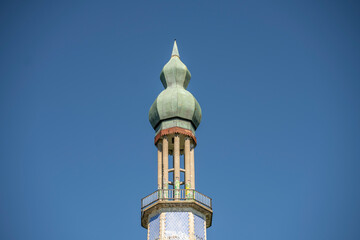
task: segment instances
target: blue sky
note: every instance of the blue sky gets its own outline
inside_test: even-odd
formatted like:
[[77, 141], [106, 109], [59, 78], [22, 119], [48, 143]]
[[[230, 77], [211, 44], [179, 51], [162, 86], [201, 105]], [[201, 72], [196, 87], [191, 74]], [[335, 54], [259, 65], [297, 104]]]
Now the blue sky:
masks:
[[153, 101], [163, 88], [159, 78], [160, 71], [170, 57], [173, 39], [177, 39], [181, 58], [192, 74], [189, 89], [202, 106], [203, 118], [197, 132], [198, 145], [195, 153], [197, 190], [213, 198], [214, 215], [213, 225], [208, 231], [208, 239], [285, 240], [355, 240], [360, 239], [360, 123], [360, 4], [356, 1], [159, 1], [1, 1], [0, 10], [0, 237], [5, 240], [146, 239], [146, 230], [140, 226], [140, 200], [157, 188], [156, 150], [153, 144], [154, 132], [148, 121], [148, 111]]

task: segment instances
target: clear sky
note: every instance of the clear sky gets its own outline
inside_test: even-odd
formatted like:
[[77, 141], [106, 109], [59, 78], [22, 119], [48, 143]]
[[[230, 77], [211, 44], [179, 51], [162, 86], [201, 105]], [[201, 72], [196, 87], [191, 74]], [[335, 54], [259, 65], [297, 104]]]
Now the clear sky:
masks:
[[146, 239], [146, 230], [140, 226], [140, 199], [157, 189], [156, 150], [153, 144], [154, 132], [148, 121], [148, 109], [163, 88], [159, 78], [160, 71], [170, 57], [173, 39], [177, 39], [181, 58], [192, 74], [189, 89], [202, 106], [203, 118], [197, 132], [198, 145], [195, 154], [197, 190], [213, 198], [214, 215], [213, 225], [208, 231], [208, 239], [281, 240], [360, 240], [360, 4], [356, 1], [267, 1], [174, 1], [156, 0], [149, 1], [1, 1], [0, 9], [0, 238], [6, 240], [93, 240]]

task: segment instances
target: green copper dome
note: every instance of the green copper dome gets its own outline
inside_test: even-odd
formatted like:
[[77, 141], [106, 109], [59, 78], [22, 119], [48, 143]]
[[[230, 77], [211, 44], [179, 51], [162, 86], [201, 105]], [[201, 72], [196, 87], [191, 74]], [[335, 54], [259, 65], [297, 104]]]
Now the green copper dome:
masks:
[[194, 134], [201, 120], [201, 109], [199, 104], [193, 95], [188, 91], [186, 89], [190, 81], [191, 75], [185, 64], [181, 62], [176, 42], [175, 40], [171, 58], [169, 61], [164, 67], [160, 75], [161, 82], [165, 88], [158, 96], [152, 105], [149, 112], [149, 120], [153, 128], [157, 131], [173, 127], [179, 127], [191, 130]]

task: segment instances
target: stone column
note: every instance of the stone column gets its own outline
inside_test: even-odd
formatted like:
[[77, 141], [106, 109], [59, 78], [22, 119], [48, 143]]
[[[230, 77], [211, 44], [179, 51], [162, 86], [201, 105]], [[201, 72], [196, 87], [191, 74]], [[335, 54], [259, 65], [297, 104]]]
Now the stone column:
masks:
[[190, 212], [189, 215], [189, 240], [195, 240], [195, 231], [194, 226], [195, 228], [194, 223], [194, 216], [193, 212]]
[[162, 171], [163, 166], [162, 161], [162, 148], [161, 150], [162, 146], [160, 142], [159, 142], [157, 146], [158, 150], [158, 189], [162, 189], [162, 184], [163, 180], [162, 177], [162, 173], [163, 169]]
[[[180, 136], [177, 134], [175, 134], [174, 139], [174, 189], [180, 189]], [[175, 190], [174, 192], [174, 196], [175, 198], [179, 198], [180, 196], [180, 192]]]
[[164, 136], [163, 138], [162, 151], [162, 155], [163, 171], [162, 173], [163, 181], [164, 197], [167, 198], [168, 180], [168, 140], [167, 136]]
[[191, 174], [190, 157], [190, 139], [191, 138], [187, 137], [185, 139], [184, 149], [184, 153], [185, 169], [185, 188], [187, 189], [191, 189]]
[[163, 212], [161, 213], [160, 214], [160, 229], [159, 240], [165, 240], [165, 224], [166, 218], [165, 214], [167, 213]]
[[175, 134], [174, 139], [174, 149], [173, 153], [174, 161], [174, 189], [180, 189], [180, 138], [178, 134]]
[[195, 171], [194, 154], [194, 150], [195, 146], [192, 146], [190, 152], [190, 162], [191, 174], [191, 178], [190, 182], [192, 190], [193, 189], [195, 189]]

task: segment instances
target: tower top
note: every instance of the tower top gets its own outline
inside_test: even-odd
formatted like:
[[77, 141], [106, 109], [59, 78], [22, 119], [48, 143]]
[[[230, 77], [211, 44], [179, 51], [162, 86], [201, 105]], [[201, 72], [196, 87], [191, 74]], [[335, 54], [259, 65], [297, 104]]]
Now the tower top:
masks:
[[201, 120], [201, 109], [199, 104], [195, 98], [190, 92], [186, 90], [191, 78], [191, 74], [184, 63], [180, 59], [178, 48], [175, 40], [170, 60], [166, 63], [161, 72], [160, 79], [165, 89], [158, 96], [152, 105], [149, 112], [149, 120], [157, 135], [162, 130], [176, 127], [189, 130], [195, 135], [195, 131], [199, 125]]
[[176, 42], [176, 38], [174, 41], [173, 49], [171, 57], [178, 56], [176, 57], [180, 57], [178, 50], [177, 43]]
[[189, 83], [191, 75], [185, 64], [181, 61], [176, 41], [175, 39], [170, 59], [163, 68], [160, 74], [160, 79], [165, 89], [160, 93], [152, 105], [149, 112], [149, 120], [156, 133], [154, 140], [157, 152], [157, 190], [141, 200], [141, 225], [148, 230], [147, 240], [164, 239], [189, 239], [193, 240], [197, 239], [206, 240], [206, 228], [211, 227], [213, 214], [212, 207], [212, 199], [201, 193], [195, 190], [195, 168], [194, 153], [197, 143], [195, 132], [201, 121], [201, 109], [199, 104], [193, 95], [186, 89]]

